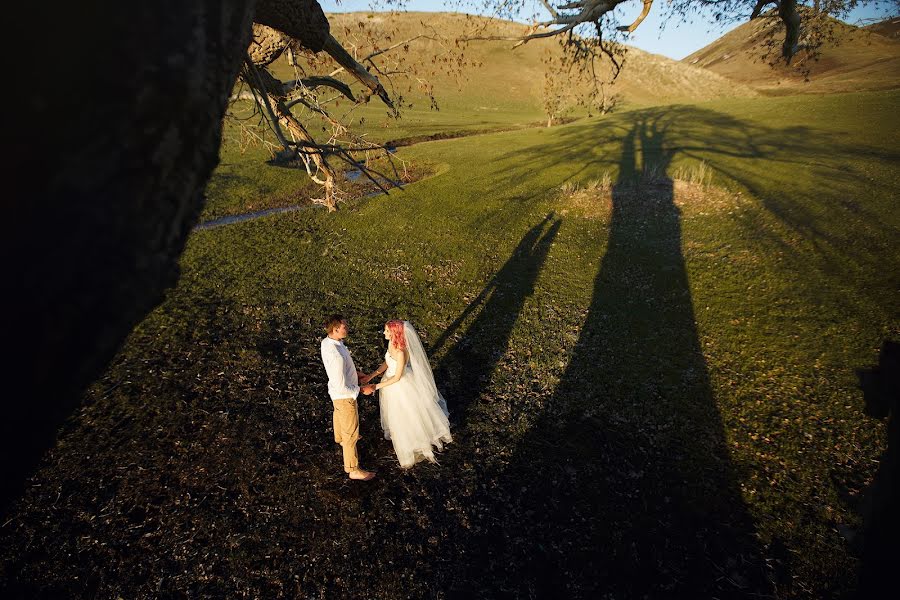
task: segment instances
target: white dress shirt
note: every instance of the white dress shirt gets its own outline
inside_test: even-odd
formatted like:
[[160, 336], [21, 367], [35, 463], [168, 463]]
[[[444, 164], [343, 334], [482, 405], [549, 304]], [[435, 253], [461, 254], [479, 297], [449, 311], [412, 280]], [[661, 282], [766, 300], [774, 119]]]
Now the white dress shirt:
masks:
[[349, 351], [342, 341], [333, 339], [326, 336], [321, 342], [321, 352], [322, 360], [328, 375], [328, 391], [332, 400], [347, 398], [356, 398], [360, 390], [356, 369]]

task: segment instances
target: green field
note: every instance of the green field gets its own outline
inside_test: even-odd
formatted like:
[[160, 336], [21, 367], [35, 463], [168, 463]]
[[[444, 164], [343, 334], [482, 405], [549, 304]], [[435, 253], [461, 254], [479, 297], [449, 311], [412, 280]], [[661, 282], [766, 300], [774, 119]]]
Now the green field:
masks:
[[[419, 597], [564, 595], [583, 598], [636, 596], [816, 598], [851, 595], [856, 584], [860, 501], [883, 446], [883, 425], [864, 416], [853, 369], [872, 366], [882, 339], [900, 336], [898, 312], [897, 92], [741, 99], [637, 109], [569, 124], [401, 147], [401, 159], [432, 166], [433, 175], [388, 196], [351, 200], [336, 215], [312, 209], [194, 233], [183, 257], [181, 282], [135, 332], [85, 400], [2, 529], [2, 572], [29, 593], [108, 597], [201, 596]], [[373, 369], [384, 350], [379, 332], [387, 318], [407, 318], [420, 330], [449, 405], [455, 440], [434, 464], [401, 472], [380, 433], [376, 400], [361, 400], [363, 465], [379, 471], [375, 482], [351, 485], [342, 475], [318, 351], [322, 317], [335, 310], [350, 316], [350, 345], [359, 367]], [[241, 194], [261, 200], [291, 191], [292, 180], [248, 171], [223, 181], [231, 159], [227, 149], [210, 194]], [[702, 164], [712, 173], [712, 185], [696, 184]]]
[[[378, 144], [416, 140], [433, 136], [454, 136], [538, 127], [546, 123], [541, 94], [546, 67], [542, 60], [549, 55], [559, 56], [559, 47], [555, 40], [538, 40], [512, 51], [510, 42], [473, 42], [459, 50], [452, 41], [467, 34], [474, 25], [488, 26], [495, 33], [515, 34], [524, 31], [524, 25], [450, 13], [408, 13], [385, 15], [362, 13], [331, 15], [332, 33], [346, 44], [358, 47], [360, 57], [371, 51], [366, 36], [358, 32], [360, 23], [380, 39], [395, 43], [427, 32], [430, 38], [411, 41], [408, 52], [387, 53], [382, 69], [410, 72], [381, 79], [400, 111], [400, 117], [391, 116], [389, 109], [376, 98], [358, 106], [342, 99], [336, 106], [329, 105], [332, 115], [348, 125], [355, 134]], [[302, 170], [266, 165], [273, 153], [255, 138], [260, 137], [274, 143], [275, 138], [252, 112], [249, 100], [235, 103], [226, 122], [220, 164], [210, 181], [202, 221], [274, 207], [304, 204], [319, 193]], [[691, 103], [726, 97], [756, 95], [748, 86], [728, 80], [709, 71], [631, 48], [624, 59], [627, 66], [607, 92], [621, 97], [617, 111], [682, 102]], [[320, 142], [328, 139], [320, 121], [298, 106], [293, 110]], [[269, 70], [284, 82], [304, 75], [289, 65], [284, 55], [272, 64]], [[589, 112], [583, 108], [573, 108], [561, 116], [565, 119], [584, 118]], [[419, 80], [433, 86], [436, 107], [422, 91]], [[305, 73], [328, 73], [336, 65], [326, 62]], [[601, 62], [597, 72], [604, 81], [611, 77], [608, 63]], [[369, 191], [347, 187], [349, 197], [358, 197]], [[443, 60], [463, 60], [465, 68], [453, 68]], [[350, 167], [334, 157], [331, 163], [341, 171]], [[359, 85], [339, 73], [360, 96]]]

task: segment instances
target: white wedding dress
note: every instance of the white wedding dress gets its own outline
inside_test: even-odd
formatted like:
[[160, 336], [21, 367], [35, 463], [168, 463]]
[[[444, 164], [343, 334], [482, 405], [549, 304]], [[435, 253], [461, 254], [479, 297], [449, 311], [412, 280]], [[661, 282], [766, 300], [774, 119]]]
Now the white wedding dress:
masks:
[[[422, 460], [436, 462], [433, 449], [442, 450], [443, 444], [453, 441], [450, 432], [446, 402], [436, 388], [431, 369], [416, 333], [408, 322], [404, 322], [404, 331], [410, 357], [399, 381], [380, 389], [380, 416], [385, 439], [391, 440], [400, 465], [406, 469]], [[387, 368], [383, 379], [392, 378], [396, 372], [397, 364], [388, 351], [385, 356]]]

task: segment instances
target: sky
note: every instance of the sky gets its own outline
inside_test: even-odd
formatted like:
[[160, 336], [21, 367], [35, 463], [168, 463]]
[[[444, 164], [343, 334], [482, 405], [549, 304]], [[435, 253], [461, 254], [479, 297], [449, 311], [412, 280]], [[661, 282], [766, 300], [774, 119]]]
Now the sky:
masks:
[[[668, 23], [665, 27], [661, 27], [664, 2], [660, 0], [655, 1], [648, 16], [635, 32], [631, 33], [624, 42], [651, 53], [660, 54], [678, 60], [707, 45], [741, 23], [734, 23], [719, 28], [711, 19], [695, 18], [693, 23], [688, 22], [680, 24]], [[855, 9], [846, 20], [853, 24], [874, 22], [890, 16], [893, 2], [888, 2], [880, 8], [869, 6]], [[473, 8], [452, 8], [451, 4], [445, 0], [408, 0], [404, 3], [406, 10], [431, 12], [440, 11], [458, 11], [473, 12]], [[319, 0], [325, 12], [345, 12], [369, 10], [373, 5], [372, 0]], [[616, 8], [615, 14], [621, 16], [622, 24], [629, 24], [639, 15], [642, 4], [640, 0], [632, 0]]]

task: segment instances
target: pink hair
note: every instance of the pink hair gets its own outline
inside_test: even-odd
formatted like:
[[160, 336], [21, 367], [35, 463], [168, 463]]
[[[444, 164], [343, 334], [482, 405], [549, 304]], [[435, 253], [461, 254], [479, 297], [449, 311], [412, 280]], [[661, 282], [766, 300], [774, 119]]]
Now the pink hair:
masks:
[[400, 320], [389, 320], [386, 324], [390, 337], [390, 340], [398, 350], [405, 350], [407, 346], [404, 331], [404, 322]]

